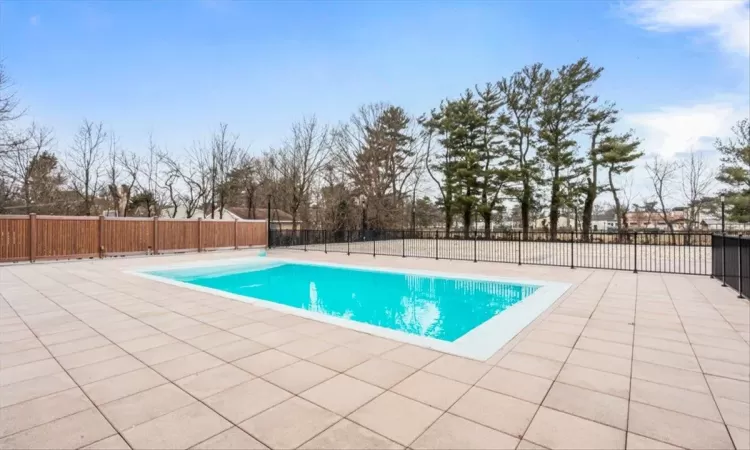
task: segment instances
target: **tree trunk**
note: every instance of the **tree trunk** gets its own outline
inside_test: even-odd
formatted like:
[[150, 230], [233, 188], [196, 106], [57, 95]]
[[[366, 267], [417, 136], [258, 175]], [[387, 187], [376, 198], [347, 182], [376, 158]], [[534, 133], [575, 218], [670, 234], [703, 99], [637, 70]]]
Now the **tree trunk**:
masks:
[[468, 239], [471, 225], [471, 215], [472, 211], [470, 206], [465, 206], [463, 212], [463, 235], [465, 239]]
[[523, 236], [523, 240], [528, 240], [529, 228], [529, 220], [531, 205], [531, 187], [526, 180], [523, 184], [523, 192], [521, 202], [521, 217]]
[[482, 214], [484, 223], [484, 234], [486, 239], [489, 239], [491, 234], [491, 219], [492, 217], [491, 212], [486, 212]]
[[550, 239], [554, 241], [557, 237], [557, 232], [559, 216], [559, 198], [560, 192], [559, 173], [559, 169], [556, 168], [551, 187], [550, 216], [549, 214], [550, 224]]
[[608, 173], [609, 183], [611, 193], [612, 191], [613, 198], [615, 205], [615, 209], [616, 223], [618, 234], [622, 234], [622, 223], [624, 219], [626, 220], [622, 211], [618, 196], [617, 195], [617, 191], [614, 186], [612, 174], [611, 169]]
[[594, 203], [595, 203], [597, 192], [597, 185], [595, 172], [597, 168], [591, 167], [594, 174], [592, 179], [588, 183], [586, 197], [584, 202], [582, 226], [583, 240], [588, 241], [590, 240], [590, 236]]

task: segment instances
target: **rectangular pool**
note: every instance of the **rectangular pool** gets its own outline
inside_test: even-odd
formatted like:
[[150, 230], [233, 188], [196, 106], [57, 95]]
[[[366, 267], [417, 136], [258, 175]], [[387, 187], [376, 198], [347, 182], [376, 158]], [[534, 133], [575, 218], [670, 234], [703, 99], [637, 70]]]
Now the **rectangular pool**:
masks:
[[241, 261], [199, 266], [179, 267], [141, 271], [140, 275], [251, 302], [260, 302], [265, 306], [382, 336], [476, 359], [486, 359], [553, 303], [567, 288], [567, 283], [523, 282], [485, 277], [414, 271], [401, 271], [349, 266], [278, 260], [270, 258], [254, 258]]

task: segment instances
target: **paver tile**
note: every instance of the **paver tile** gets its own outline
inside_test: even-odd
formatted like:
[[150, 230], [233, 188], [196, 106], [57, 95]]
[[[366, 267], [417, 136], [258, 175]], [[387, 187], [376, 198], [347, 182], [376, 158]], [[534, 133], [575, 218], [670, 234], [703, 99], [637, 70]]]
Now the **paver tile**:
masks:
[[82, 448], [85, 450], [129, 450], [131, 448], [119, 434], [115, 434], [115, 435], [105, 438], [87, 446]]
[[410, 447], [414, 449], [443, 449], [447, 450], [462, 449], [513, 449], [519, 443], [519, 439], [451, 414], [445, 414], [429, 427]]
[[333, 344], [306, 336], [295, 341], [287, 343], [279, 347], [278, 350], [294, 356], [298, 358], [307, 359], [330, 349], [334, 347], [334, 344]]
[[5, 369], [49, 358], [53, 356], [44, 348], [36, 348], [12, 353], [0, 355], [0, 367]]
[[245, 382], [249, 381], [254, 378], [251, 374], [232, 365], [224, 363], [222, 365], [179, 379], [175, 383], [192, 395], [199, 399], [203, 399]]
[[679, 450], [679, 447], [678, 447], [629, 432], [627, 435], [627, 450]]
[[507, 369], [500, 367], [494, 367], [482, 378], [478, 381], [476, 385], [483, 388], [525, 400], [534, 403], [539, 404], [547, 393], [552, 383], [552, 380]]
[[384, 353], [379, 357], [418, 369], [422, 368], [442, 355], [443, 354], [433, 350], [408, 344], [405, 344]]
[[181, 449], [188, 448], [231, 427], [230, 423], [206, 406], [198, 402], [187, 406], [131, 428], [122, 433], [125, 438], [134, 448], [161, 449]]
[[554, 380], [559, 372], [562, 365], [560, 362], [515, 352], [512, 351], [501, 359], [497, 366], [540, 377]]
[[631, 401], [629, 412], [629, 431], [680, 447], [702, 449], [726, 449], [732, 447], [731, 441], [724, 425], [707, 420]]
[[83, 385], [126, 373], [146, 367], [146, 366], [130, 355], [120, 357], [73, 369], [69, 371], [70, 376], [79, 384]]
[[286, 354], [274, 349], [270, 349], [235, 361], [233, 364], [257, 376], [261, 376], [272, 372], [283, 367], [290, 365], [298, 361], [298, 358]]
[[0, 437], [6, 436], [15, 433], [88, 409], [93, 406], [80, 389], [74, 388], [0, 409]]
[[238, 423], [271, 407], [289, 398], [292, 394], [260, 378], [257, 378], [225, 390], [203, 400], [207, 405], [234, 423]]
[[30, 379], [9, 385], [0, 387], [0, 407], [7, 407], [19, 403], [41, 397], [72, 388], [76, 386], [72, 379], [64, 372], [59, 372], [54, 374]]
[[631, 382], [631, 400], [649, 405], [715, 421], [721, 422], [721, 418], [715, 402], [711, 395], [691, 391], [661, 384], [652, 383], [634, 378]]
[[152, 366], [152, 368], [158, 372], [163, 376], [171, 380], [175, 380], [225, 364], [222, 360], [204, 352], [198, 352], [161, 363]]
[[298, 397], [294, 397], [277, 405], [270, 409], [239, 424], [241, 428], [257, 438], [264, 443], [275, 449], [287, 449], [296, 448], [328, 427], [338, 421], [340, 417], [312, 403]]
[[704, 393], [709, 393], [708, 387], [702, 374], [687, 370], [679, 369], [666, 366], [638, 361], [633, 361], [633, 378], [694, 391]]
[[6, 386], [23, 381], [47, 375], [50, 375], [64, 371], [54, 359], [50, 358], [17, 366], [10, 368], [0, 370], [0, 386]]
[[544, 400], [544, 406], [607, 425], [625, 430], [627, 426], [628, 400], [623, 398], [613, 396], [566, 384], [555, 382]]
[[343, 416], [347, 415], [374, 398], [383, 392], [383, 389], [348, 376], [344, 374], [340, 374], [300, 394], [300, 396], [329, 410]]
[[516, 437], [521, 437], [538, 408], [538, 405], [508, 396], [483, 389], [475, 387], [470, 390], [449, 409], [450, 413], [466, 418]]
[[372, 357], [372, 355], [356, 350], [341, 346], [337, 346], [307, 359], [315, 363], [336, 371], [343, 372], [366, 361]]
[[120, 375], [115, 376], [82, 386], [83, 390], [96, 405], [100, 405], [111, 402], [160, 385], [168, 383], [168, 381], [150, 368], [145, 367], [140, 369]]
[[750, 383], [737, 380], [710, 375], [706, 375], [705, 377], [710, 387], [712, 394], [718, 398], [726, 398], [747, 403], [750, 403]]
[[350, 415], [349, 419], [392, 440], [405, 446], [410, 444], [436, 420], [442, 414], [439, 410], [391, 392], [385, 392]]
[[96, 409], [91, 408], [59, 419], [19, 433], [0, 439], [0, 449], [17, 449], [24, 448], [45, 449], [77, 449], [102, 439], [116, 432]]
[[343, 419], [309, 441], [299, 448], [313, 450], [396, 450], [404, 447], [348, 420]]
[[330, 378], [334, 377], [338, 373], [324, 367], [303, 360], [277, 370], [263, 376], [263, 378], [280, 387], [295, 394], [298, 394]]
[[572, 415], [547, 408], [541, 407], [534, 418], [525, 434], [524, 438], [548, 448], [573, 449], [589, 449], [593, 450], [610, 449], [625, 449], [625, 431], [614, 428]]
[[413, 367], [378, 358], [373, 358], [347, 371], [346, 374], [366, 382], [380, 387], [387, 390], [416, 371]]
[[173, 411], [195, 402], [193, 398], [172, 384], [166, 384], [102, 405], [99, 409], [120, 432], [127, 429]]
[[232, 362], [264, 351], [269, 348], [265, 346], [248, 339], [244, 339], [207, 349], [206, 352], [221, 359], [226, 362]]
[[627, 399], [629, 398], [630, 386], [631, 379], [629, 377], [608, 372], [601, 371], [571, 364], [565, 364], [556, 381], [568, 384]]
[[239, 428], [233, 427], [217, 435], [210, 438], [191, 448], [198, 450], [246, 450], [244, 449], [257, 450], [266, 449], [267, 447]]
[[492, 368], [490, 365], [477, 361], [450, 355], [444, 355], [424, 367], [423, 370], [464, 383], [470, 384], [474, 384]]
[[419, 401], [441, 410], [446, 410], [462, 396], [472, 386], [424, 371], [418, 371], [391, 388], [391, 391], [412, 399]]

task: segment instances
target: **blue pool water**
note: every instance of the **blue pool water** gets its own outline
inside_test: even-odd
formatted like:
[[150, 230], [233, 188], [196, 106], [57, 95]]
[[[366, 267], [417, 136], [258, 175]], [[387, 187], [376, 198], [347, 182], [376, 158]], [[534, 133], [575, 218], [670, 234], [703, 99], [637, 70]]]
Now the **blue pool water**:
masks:
[[148, 272], [156, 276], [294, 307], [421, 336], [452, 342], [534, 292], [538, 286], [483, 280], [438, 277], [333, 266], [289, 263], [269, 263], [251, 265], [197, 268]]

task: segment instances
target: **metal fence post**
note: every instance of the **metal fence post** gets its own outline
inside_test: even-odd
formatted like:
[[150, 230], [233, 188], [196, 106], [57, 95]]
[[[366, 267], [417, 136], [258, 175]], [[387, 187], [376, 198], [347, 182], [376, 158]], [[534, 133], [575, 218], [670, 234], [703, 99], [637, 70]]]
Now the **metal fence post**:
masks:
[[637, 243], [638, 233], [634, 231], [634, 273], [638, 273], [637, 264], [638, 259], [637, 258]]
[[375, 234], [373, 231], [373, 240], [372, 238], [373, 246], [373, 256], [375, 259], [376, 255], [376, 243]]
[[740, 234], [737, 239], [738, 239], [738, 276], [739, 280], [738, 285], [738, 298], [743, 298], [743, 283], [742, 260], [742, 235]]
[[347, 230], [347, 254], [349, 257], [350, 253], [350, 247], [351, 235], [351, 231], [349, 230]]
[[322, 230], [324, 231], [323, 236], [324, 234], [324, 253], [327, 253], [327, 230]]
[[574, 234], [575, 233], [571, 232], [571, 244], [570, 248], [571, 254], [570, 263], [571, 261], [571, 267], [569, 268], [573, 269], [575, 268], [574, 263]]
[[473, 260], [476, 264], [477, 260], [477, 231], [475, 228], [474, 235], [474, 246], [473, 250], [474, 252], [474, 256]]
[[302, 234], [301, 236], [303, 243], [303, 249], [306, 253], [307, 249], [307, 243], [309, 230], [305, 229], [306, 230], [302, 230]]
[[727, 286], [726, 281], [726, 272], [725, 268], [726, 262], [725, 253], [725, 247], [726, 233], [723, 233], [722, 236], [722, 287], [726, 287]]
[[519, 232], [518, 235], [518, 265], [520, 266], [522, 263], [521, 258], [522, 260], [522, 251], [521, 247], [522, 241], [522, 232]]
[[402, 257], [405, 258], [405, 232], [402, 228], [401, 232], [402, 236]]
[[440, 231], [436, 230], [435, 237], [436, 245], [435, 243], [436, 255], [436, 260], [440, 259], [439, 258], [438, 246], [439, 232]]

